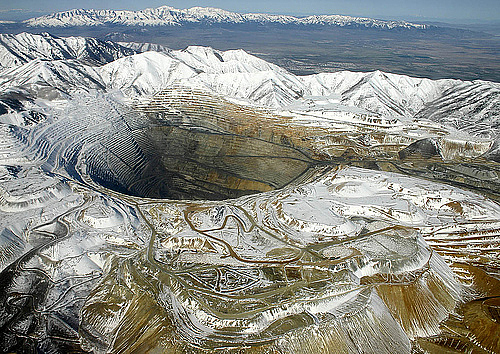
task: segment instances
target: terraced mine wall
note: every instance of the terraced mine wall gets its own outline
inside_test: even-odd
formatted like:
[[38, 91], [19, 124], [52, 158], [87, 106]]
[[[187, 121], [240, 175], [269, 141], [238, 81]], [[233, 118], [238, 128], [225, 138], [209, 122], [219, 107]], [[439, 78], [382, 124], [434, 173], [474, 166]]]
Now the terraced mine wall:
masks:
[[[62, 167], [71, 178], [130, 195], [150, 198], [190, 200], [220, 200], [282, 188], [292, 182], [298, 182], [314, 173], [315, 168], [347, 165], [406, 174], [439, 181], [477, 191], [494, 198], [500, 195], [500, 171], [489, 141], [462, 141], [450, 138], [447, 131], [441, 128], [418, 123], [403, 125], [383, 117], [360, 114], [343, 117], [346, 113], [330, 115], [319, 112], [275, 112], [231, 102], [224, 98], [199, 90], [174, 86], [160, 92], [148, 102], [129, 107], [119, 104], [112, 99], [99, 101], [94, 113], [91, 102], [86, 109], [87, 118], [82, 119], [81, 105], [75, 105], [63, 114], [63, 118], [41, 124], [28, 137], [20, 127], [15, 134], [30, 144], [34, 154], [41, 159], [46, 170], [53, 172]], [[428, 130], [428, 138], [415, 138], [414, 130]], [[309, 120], [320, 121], [325, 123], [310, 125]]]

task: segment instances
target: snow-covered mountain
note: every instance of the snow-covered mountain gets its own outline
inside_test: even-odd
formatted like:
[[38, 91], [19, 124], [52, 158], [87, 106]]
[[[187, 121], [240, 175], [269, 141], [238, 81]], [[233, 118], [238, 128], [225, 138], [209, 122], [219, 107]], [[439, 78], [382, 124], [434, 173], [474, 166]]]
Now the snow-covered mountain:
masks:
[[229, 24], [256, 23], [306, 25], [339, 26], [348, 26], [390, 29], [396, 28], [415, 29], [425, 29], [430, 26], [402, 21], [386, 21], [366, 18], [337, 15], [317, 15], [305, 17], [298, 17], [283, 15], [257, 14], [245, 14], [232, 12], [221, 9], [208, 7], [195, 7], [187, 9], [178, 9], [167, 6], [162, 6], [157, 8], [150, 8], [138, 11], [118, 10], [110, 10], [76, 9], [52, 14], [27, 20], [24, 22], [31, 27], [61, 27], [115, 25], [136, 26], [180, 26], [191, 23], [208, 24]]
[[387, 115], [412, 116], [424, 107], [426, 103], [440, 96], [443, 91], [461, 81], [451, 80], [435, 80], [415, 78], [378, 71], [369, 73], [343, 71], [334, 73], [324, 73], [301, 77], [301, 80], [311, 94], [317, 96], [323, 96], [335, 93], [340, 93], [342, 97], [342, 103], [359, 106], [370, 111], [375, 111], [380, 114]]
[[103, 64], [111, 62], [119, 58], [137, 53], [135, 50], [123, 47], [110, 41], [102, 41], [94, 38], [72, 37], [60, 38], [47, 33], [37, 34], [21, 33], [16, 35], [8, 34], [0, 34], [0, 69], [21, 65], [35, 59], [50, 60], [73, 59], [77, 59], [89, 64]]
[[[297, 76], [275, 65], [240, 50], [219, 51], [208, 47], [191, 46], [183, 50], [173, 50], [160, 46], [133, 43], [121, 45], [84, 38], [59, 38], [48, 35], [33, 35], [24, 33], [16, 36], [3, 36], [3, 66], [10, 68], [0, 72], [0, 88], [5, 91], [15, 88], [29, 92], [36, 96], [59, 97], [77, 91], [99, 90], [104, 92], [118, 90], [130, 97], [150, 96], [173, 84], [202, 88], [219, 94], [262, 106], [284, 109], [318, 107], [316, 97], [333, 97], [329, 102], [340, 106], [336, 109], [353, 108], [387, 117], [403, 117], [411, 119], [431, 119], [477, 135], [494, 136], [500, 132], [499, 122], [500, 108], [500, 85], [492, 82], [478, 81], [471, 82], [449, 79], [433, 80], [386, 73], [379, 71], [366, 73], [345, 71], [304, 76]], [[30, 55], [41, 57], [30, 61]], [[143, 50], [150, 50], [139, 54], [129, 55]], [[102, 59], [88, 61], [89, 57]]]
[[13, 87], [17, 87], [34, 94], [35, 97], [44, 98], [58, 98], [62, 94], [68, 96], [73, 92], [81, 90], [87, 91], [93, 89], [98, 89], [102, 90], [106, 87], [103, 85], [99, 69], [96, 67], [85, 65], [77, 61], [71, 60], [56, 60], [50, 61], [39, 59], [35, 59], [21, 66], [7, 69], [1, 72], [0, 77], [0, 87], [2, 91], [6, 91]]
[[366, 73], [344, 71], [335, 73], [328, 73], [299, 77], [306, 87], [305, 91], [313, 95], [320, 96], [335, 94], [340, 94], [342, 104], [359, 107], [386, 116], [409, 117], [417, 120], [422, 119], [430, 119], [471, 133], [475, 135], [494, 136], [500, 134], [500, 85], [492, 82], [478, 81], [466, 81], [449, 79], [433, 80], [422, 78], [417, 78], [378, 71]]
[[163, 88], [177, 81], [194, 77], [198, 74], [193, 68], [178, 60], [168, 53], [148, 52], [139, 54], [121, 59], [103, 66], [100, 71], [102, 80], [104, 84], [108, 89], [117, 90], [121, 90], [129, 96], [151, 95], [159, 91]]
[[159, 44], [153, 43], [148, 43], [128, 42], [115, 42], [117, 43], [123, 47], [136, 51], [140, 53], [148, 51], [163, 52], [169, 52], [172, 50], [171, 49], [165, 46]]
[[416, 119], [430, 119], [446, 125], [452, 126], [458, 129], [467, 131], [475, 135], [490, 136], [494, 136], [500, 134], [500, 84], [496, 83], [478, 81], [470, 82], [455, 81], [454, 84], [449, 86], [439, 95], [425, 105], [415, 116]]

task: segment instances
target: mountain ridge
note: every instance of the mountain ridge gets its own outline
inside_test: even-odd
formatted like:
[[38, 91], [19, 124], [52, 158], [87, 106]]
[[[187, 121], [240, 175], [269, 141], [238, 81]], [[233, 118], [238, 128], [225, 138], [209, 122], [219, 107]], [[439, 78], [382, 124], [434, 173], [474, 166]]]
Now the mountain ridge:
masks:
[[259, 13], [238, 13], [212, 7], [194, 7], [186, 9], [178, 9], [168, 6], [161, 6], [157, 8], [149, 8], [137, 11], [125, 10], [110, 10], [76, 9], [59, 12], [23, 21], [28, 27], [66, 27], [116, 25], [133, 26], [179, 26], [196, 23], [201, 24], [241, 24], [246, 23], [292, 25], [306, 26], [310, 25], [352, 27], [361, 27], [383, 29], [412, 29], [423, 30], [433, 27], [428, 25], [413, 23], [405, 21], [381, 20], [363, 17], [356, 17], [341, 15], [314, 15], [302, 17], [297, 17], [289, 15], [279, 15]]

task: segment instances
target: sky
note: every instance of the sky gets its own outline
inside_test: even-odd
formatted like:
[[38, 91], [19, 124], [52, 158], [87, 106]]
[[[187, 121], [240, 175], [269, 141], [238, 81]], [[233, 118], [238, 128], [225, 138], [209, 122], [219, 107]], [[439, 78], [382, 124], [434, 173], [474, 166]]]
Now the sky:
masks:
[[121, 9], [138, 10], [150, 7], [156, 7], [167, 5], [177, 8], [187, 8], [195, 6], [206, 6], [222, 8], [230, 11], [241, 12], [260, 12], [298, 15], [321, 14], [339, 14], [370, 17], [386, 19], [400, 19], [428, 21], [433, 20], [477, 22], [500, 21], [500, 0], [358, 0], [226, 0], [87, 0], [0, 0], [0, 18], [14, 15], [25, 16], [38, 13], [42, 14], [78, 8], [92, 9]]

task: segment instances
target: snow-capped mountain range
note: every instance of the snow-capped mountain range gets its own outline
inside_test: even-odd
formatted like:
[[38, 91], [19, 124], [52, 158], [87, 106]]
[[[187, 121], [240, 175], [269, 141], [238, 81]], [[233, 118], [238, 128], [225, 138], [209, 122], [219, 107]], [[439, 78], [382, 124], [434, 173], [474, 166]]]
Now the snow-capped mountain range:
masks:
[[[170, 50], [164, 47], [144, 44], [104, 42], [89, 38], [77, 37], [60, 38], [46, 34], [38, 35], [23, 33], [16, 35], [1, 35], [0, 42], [0, 87], [3, 92], [20, 91], [34, 97], [58, 98], [70, 97], [75, 92], [97, 90], [101, 92], [120, 91], [127, 97], [138, 99], [151, 96], [172, 84], [196, 87], [248, 103], [282, 110], [313, 107], [317, 109], [355, 110], [387, 117], [402, 117], [410, 119], [431, 119], [478, 135], [492, 137], [500, 133], [500, 84], [486, 81], [433, 80], [386, 73], [379, 71], [366, 73], [345, 71], [304, 76], [297, 76], [277, 66], [240, 50], [219, 51], [208, 47], [191, 46], [183, 50]], [[138, 53], [143, 50], [157, 50]]]
[[245, 14], [232, 12], [221, 9], [208, 7], [194, 7], [187, 9], [178, 9], [168, 6], [163, 6], [156, 8], [150, 8], [138, 11], [120, 10], [111, 10], [75, 9], [26, 20], [25, 24], [31, 27], [62, 27], [116, 25], [135, 26], [181, 26], [187, 24], [237, 24], [248, 23], [294, 25], [348, 26], [387, 29], [401, 28], [410, 29], [427, 29], [428, 25], [417, 24], [404, 21], [387, 21], [367, 18], [338, 15], [317, 15], [302, 17], [254, 13]]

